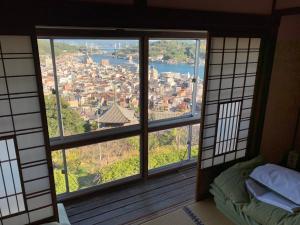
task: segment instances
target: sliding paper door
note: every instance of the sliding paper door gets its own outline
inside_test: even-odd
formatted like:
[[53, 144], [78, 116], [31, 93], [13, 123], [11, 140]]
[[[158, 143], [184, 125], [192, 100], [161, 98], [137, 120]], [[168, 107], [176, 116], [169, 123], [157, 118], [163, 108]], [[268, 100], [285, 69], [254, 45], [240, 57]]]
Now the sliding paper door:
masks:
[[20, 225], [34, 223], [40, 224], [43, 221], [55, 219], [56, 211], [53, 182], [51, 178], [52, 174], [50, 167], [50, 158], [47, 147], [47, 133], [43, 121], [42, 103], [40, 93], [41, 84], [37, 81], [39, 75], [35, 68], [36, 60], [30, 36], [0, 36], [0, 225]]
[[203, 105], [203, 119], [201, 146], [201, 167], [202, 169], [225, 163], [246, 156], [253, 103], [254, 92], [256, 80], [261, 38], [235, 37], [210, 37], [209, 53], [206, 77], [206, 84]]

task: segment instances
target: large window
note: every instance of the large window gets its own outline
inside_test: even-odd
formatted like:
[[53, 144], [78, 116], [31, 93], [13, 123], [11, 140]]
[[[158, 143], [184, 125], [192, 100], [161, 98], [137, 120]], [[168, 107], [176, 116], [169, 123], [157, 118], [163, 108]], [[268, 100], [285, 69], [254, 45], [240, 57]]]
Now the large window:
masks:
[[94, 38], [79, 38], [70, 35], [66, 37], [41, 37], [38, 41], [44, 93], [46, 106], [47, 117], [57, 194], [67, 193], [135, 176], [140, 177], [148, 175], [150, 170], [154, 172], [194, 162], [198, 152], [201, 103], [202, 95], [206, 46], [206, 38], [205, 33], [185, 32], [178, 33], [158, 32], [127, 31], [120, 35], [112, 32], [108, 39], [101, 36], [101, 31]]

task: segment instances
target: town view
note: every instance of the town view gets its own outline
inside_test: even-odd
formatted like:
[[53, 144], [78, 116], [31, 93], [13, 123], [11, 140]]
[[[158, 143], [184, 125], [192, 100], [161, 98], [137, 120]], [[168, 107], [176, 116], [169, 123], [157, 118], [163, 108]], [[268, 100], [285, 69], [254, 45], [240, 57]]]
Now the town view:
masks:
[[[50, 41], [45, 38], [38, 41], [49, 132], [51, 138], [66, 136], [131, 125], [138, 124], [140, 117], [139, 101], [140, 95], [139, 68], [139, 40], [79, 40], [75, 39], [61, 40], [54, 39], [55, 64], [52, 60]], [[199, 59], [199, 66], [195, 67], [196, 40], [149, 40], [149, 62], [148, 113], [150, 121], [174, 118], [189, 115], [199, 115], [201, 106], [205, 50], [206, 44], [204, 40], [200, 40]], [[66, 182], [68, 182], [69, 192], [138, 174], [140, 167], [139, 137], [137, 136], [76, 148], [66, 149], [67, 175], [61, 172], [64, 168], [62, 151], [54, 151], [52, 155], [57, 194], [66, 192]], [[200, 124], [149, 133], [149, 169], [156, 168], [196, 157], [198, 150], [199, 128]], [[59, 121], [56, 93], [59, 95], [62, 120]], [[59, 129], [59, 122], [63, 130]]]

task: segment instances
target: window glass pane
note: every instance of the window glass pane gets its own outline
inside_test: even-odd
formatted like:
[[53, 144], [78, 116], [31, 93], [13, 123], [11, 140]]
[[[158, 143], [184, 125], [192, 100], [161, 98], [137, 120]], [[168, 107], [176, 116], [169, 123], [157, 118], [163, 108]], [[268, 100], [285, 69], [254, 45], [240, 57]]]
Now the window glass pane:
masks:
[[47, 117], [49, 136], [50, 138], [59, 136], [58, 114], [57, 107], [57, 102], [55, 96], [55, 84], [53, 72], [53, 67], [51, 53], [50, 41], [45, 39], [39, 39], [38, 41], [39, 53], [41, 72], [43, 85], [43, 89], [45, 101]]
[[105, 183], [127, 177], [138, 174], [140, 170], [139, 136], [138, 136], [110, 141], [66, 150], [68, 173], [69, 187], [71, 192], [81, 189]]
[[192, 125], [192, 129], [191, 146], [191, 158], [196, 158], [198, 156], [199, 150], [199, 144], [200, 128], [200, 124], [194, 124], [196, 125]]
[[[54, 39], [55, 61], [59, 95], [61, 103], [61, 112], [62, 116], [63, 132], [65, 136], [116, 127], [131, 125], [139, 123], [139, 40], [114, 40], [108, 39], [104, 40], [76, 39]], [[49, 125], [50, 134], [55, 133], [57, 127]], [[40, 52], [45, 52], [49, 55], [49, 48], [44, 48], [40, 47]], [[50, 109], [55, 108], [52, 103], [45, 106]], [[49, 66], [52, 62], [48, 64], [45, 59], [43, 68]], [[49, 114], [48, 120], [52, 120]]]
[[181, 127], [164, 130], [149, 133], [148, 139], [149, 163], [149, 169], [152, 169], [183, 161], [188, 159], [188, 144], [187, 146], [188, 138], [188, 126], [184, 127]]
[[149, 120], [156, 120], [176, 117], [191, 114], [192, 88], [192, 79], [194, 74], [195, 54], [196, 40], [164, 40], [166, 39], [156, 40], [153, 39], [149, 41]]
[[53, 168], [54, 178], [55, 182], [56, 194], [61, 194], [66, 192], [66, 185], [65, 174], [63, 173], [64, 169], [63, 158], [62, 151], [60, 150], [58, 151], [52, 151], [52, 158]]

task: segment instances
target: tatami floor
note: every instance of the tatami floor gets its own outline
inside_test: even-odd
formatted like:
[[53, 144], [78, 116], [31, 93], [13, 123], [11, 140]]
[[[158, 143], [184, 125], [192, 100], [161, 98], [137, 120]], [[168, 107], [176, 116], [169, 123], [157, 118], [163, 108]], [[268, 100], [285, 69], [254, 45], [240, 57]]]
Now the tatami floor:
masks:
[[214, 202], [212, 198], [188, 205], [187, 208], [195, 215], [200, 219], [200, 223], [199, 221], [192, 220], [190, 216], [189, 217], [183, 208], [181, 208], [154, 219], [141, 223], [132, 223], [135, 225], [141, 224], [142, 225], [195, 225], [199, 224], [210, 225], [235, 225], [231, 221], [224, 216], [215, 206]]

